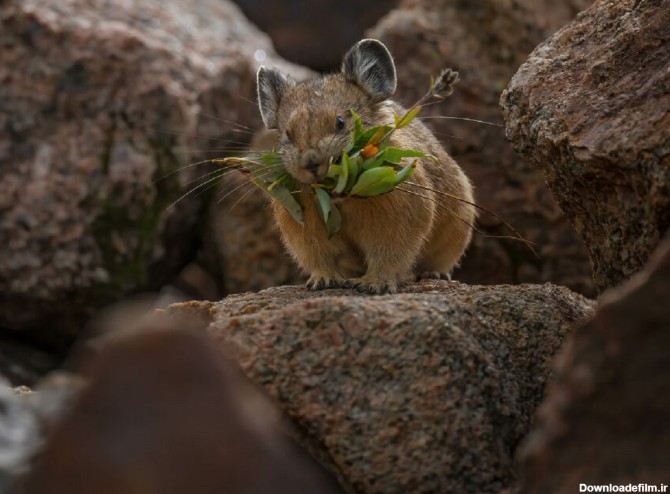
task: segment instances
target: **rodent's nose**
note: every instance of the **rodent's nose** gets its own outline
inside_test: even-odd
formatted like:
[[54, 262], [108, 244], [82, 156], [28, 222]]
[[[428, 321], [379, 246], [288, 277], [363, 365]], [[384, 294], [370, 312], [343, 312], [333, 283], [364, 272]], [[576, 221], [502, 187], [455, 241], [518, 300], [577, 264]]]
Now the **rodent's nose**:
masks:
[[320, 166], [320, 162], [319, 161], [315, 161], [309, 160], [306, 166], [307, 170], [316, 175], [318, 170]]

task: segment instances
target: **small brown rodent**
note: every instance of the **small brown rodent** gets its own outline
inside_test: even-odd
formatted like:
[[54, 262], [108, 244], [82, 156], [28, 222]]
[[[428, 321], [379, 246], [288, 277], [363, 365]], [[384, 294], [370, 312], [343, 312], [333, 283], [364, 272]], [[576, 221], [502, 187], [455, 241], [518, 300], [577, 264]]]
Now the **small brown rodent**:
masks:
[[353, 46], [345, 56], [339, 73], [299, 83], [273, 69], [261, 67], [258, 72], [258, 100], [263, 121], [268, 128], [277, 130], [279, 137], [277, 148], [283, 156], [285, 168], [303, 187], [298, 197], [304, 212], [304, 226], [297, 223], [280, 203], [273, 201], [273, 210], [286, 247], [301, 267], [311, 274], [306, 286], [313, 290], [344, 286], [371, 293], [394, 293], [401, 282], [417, 278], [448, 278], [469, 244], [476, 214], [473, 205], [451, 199], [434, 191], [440, 191], [473, 202], [472, 186], [462, 170], [443, 148], [426, 126], [416, 119], [409, 126], [393, 132], [391, 146], [419, 150], [436, 157], [437, 161], [422, 159], [410, 181], [419, 186], [406, 184], [386, 194], [364, 198], [349, 197], [337, 200], [342, 217], [342, 229], [329, 239], [309, 185], [321, 181], [327, 172], [329, 157], [339, 157], [347, 145], [354, 125], [350, 110], [356, 110], [366, 127], [393, 123], [393, 114], [402, 115], [407, 110], [389, 99], [396, 90], [396, 73], [393, 59], [385, 46], [377, 40], [365, 39]]

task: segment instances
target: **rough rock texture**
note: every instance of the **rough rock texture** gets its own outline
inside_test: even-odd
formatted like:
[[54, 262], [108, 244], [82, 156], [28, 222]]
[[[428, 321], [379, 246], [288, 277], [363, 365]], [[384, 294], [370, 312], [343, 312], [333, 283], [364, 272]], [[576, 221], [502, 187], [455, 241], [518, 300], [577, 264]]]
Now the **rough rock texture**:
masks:
[[12, 492], [23, 494], [115, 494], [124, 493], [145, 494], [224, 493], [237, 494], [278, 494], [303, 492], [311, 494], [334, 494], [340, 491], [333, 480], [309, 458], [277, 433], [276, 417], [256, 391], [241, 382], [238, 374], [204, 335], [195, 332], [158, 330], [122, 338], [106, 348], [85, 370], [90, 382], [58, 425], [53, 428], [47, 444], [37, 458], [30, 473], [19, 481]]
[[76, 332], [94, 309], [134, 291], [159, 287], [178, 271], [193, 253], [200, 198], [193, 194], [168, 211], [167, 206], [189, 187], [189, 177], [202, 171], [195, 166], [173, 174], [211, 142], [193, 136], [217, 138], [219, 143], [239, 138], [230, 121], [251, 127], [259, 121], [254, 103], [255, 71], [254, 51], [262, 49], [269, 62], [293, 70], [275, 57], [268, 38], [247, 22], [236, 7], [222, 0], [203, 0], [195, 4], [185, 0], [106, 1], [102, 0], [9, 0], [0, 5], [2, 44], [0, 64], [0, 214], [0, 327], [16, 330], [32, 330], [43, 339]]
[[521, 459], [523, 466], [520, 493], [567, 494], [577, 492], [580, 483], [593, 484], [668, 484], [670, 457], [670, 381], [667, 371], [670, 367], [670, 311], [667, 304], [670, 299], [670, 237], [667, 237], [653, 255], [648, 266], [622, 286], [604, 293], [598, 311], [590, 322], [574, 331], [556, 363], [557, 379], [550, 385], [536, 425], [522, 449]]
[[270, 36], [279, 54], [289, 60], [322, 71], [330, 71], [339, 67], [342, 57], [348, 48], [363, 37], [364, 30], [370, 27], [396, 4], [399, 0], [369, 0], [362, 2], [355, 0], [340, 0], [336, 2], [329, 0], [283, 0], [279, 2], [269, 2], [261, 0], [234, 0], [250, 20]]
[[246, 375], [268, 392], [296, 425], [300, 441], [335, 472], [351, 493], [437, 492], [496, 493], [513, 482], [513, 453], [520, 438], [526, 433], [549, 374], [549, 363], [571, 325], [591, 313], [592, 303], [569, 290], [551, 285], [486, 287], [434, 281], [404, 287], [403, 293], [392, 296], [364, 297], [343, 289], [313, 293], [298, 287], [282, 287], [251, 294], [229, 296], [220, 303], [194, 303], [171, 306], [171, 314], [193, 313], [212, 319], [206, 330], [236, 358]]
[[501, 100], [507, 123], [507, 133], [517, 150], [543, 170], [554, 196], [589, 248], [596, 283], [601, 288], [618, 284], [640, 269], [670, 224], [670, 49], [670, 8], [665, 0], [599, 0], [575, 21], [538, 47], [514, 77]]
[[[548, 0], [402, 0], [399, 9], [391, 12], [368, 34], [385, 42], [391, 50], [397, 63], [399, 81], [397, 94], [405, 104], [412, 104], [426, 91], [431, 76], [447, 65], [461, 72], [461, 81], [454, 93], [444, 104], [429, 106], [422, 113], [441, 138], [448, 150], [464, 168], [474, 183], [477, 202], [507, 219], [527, 238], [537, 244], [541, 258], [537, 260], [521, 243], [487, 238], [477, 235], [461, 269], [454, 273], [457, 279], [474, 283], [552, 282], [568, 286], [591, 296], [596, 292], [591, 278], [587, 251], [547, 190], [541, 172], [519, 158], [505, 138], [498, 102], [500, 93], [535, 46], [568, 22], [581, 10], [591, 5], [589, 0], [552, 1]], [[495, 218], [482, 213], [478, 223], [488, 235], [510, 234]], [[440, 118], [445, 116], [462, 117], [491, 122], [496, 125]]]

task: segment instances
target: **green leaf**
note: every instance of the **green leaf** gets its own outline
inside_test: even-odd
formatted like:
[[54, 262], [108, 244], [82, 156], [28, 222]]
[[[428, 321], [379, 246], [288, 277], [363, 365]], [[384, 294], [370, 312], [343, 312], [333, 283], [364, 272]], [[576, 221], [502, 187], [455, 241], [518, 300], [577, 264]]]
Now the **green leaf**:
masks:
[[271, 164], [282, 163], [282, 156], [280, 152], [274, 151], [267, 151], [258, 153], [261, 161], [267, 164]]
[[382, 166], [384, 167], [373, 168], [362, 173], [351, 191], [351, 195], [361, 196], [363, 197], [383, 194], [392, 190], [396, 183], [397, 177], [396, 173], [392, 167]]
[[390, 131], [390, 126], [381, 126], [376, 128], [376, 132], [371, 136], [369, 140], [366, 144], [372, 144], [378, 147], [386, 133]]
[[329, 238], [336, 233], [341, 229], [342, 219], [341, 214], [339, 210], [333, 203], [331, 211], [327, 224], [326, 222], [326, 227]]
[[348, 165], [349, 170], [347, 183], [344, 190], [346, 191], [350, 191], [358, 179], [359, 173], [361, 169], [361, 165], [362, 157], [357, 156], [349, 158]]
[[363, 169], [368, 170], [382, 166], [388, 166], [392, 164], [396, 165], [400, 163], [403, 158], [413, 157], [416, 158], [421, 158], [426, 157], [425, 153], [408, 149], [402, 149], [389, 146], [380, 151], [373, 157], [363, 162]]
[[329, 178], [338, 178], [341, 173], [341, 166], [336, 164], [330, 164], [326, 176]]
[[303, 211], [300, 205], [293, 196], [290, 190], [283, 184], [279, 184], [270, 191], [267, 192], [284, 207], [299, 224], [303, 225], [304, 223]]
[[275, 187], [283, 182], [288, 178], [288, 174], [284, 173], [286, 174], [284, 174], [280, 176], [275, 180], [267, 187], [267, 190], [270, 194]]
[[331, 213], [332, 208], [332, 204], [330, 196], [327, 191], [321, 188], [313, 188], [319, 212], [325, 225], [329, 225], [328, 224]]
[[423, 152], [410, 149], [403, 149], [390, 146], [384, 149], [383, 156], [384, 161], [387, 161], [391, 163], [398, 164], [402, 161], [403, 158], [424, 158], [428, 156]]
[[348, 182], [350, 166], [350, 162], [349, 157], [346, 151], [342, 153], [341, 162], [341, 168], [336, 186], [335, 185], [334, 192], [340, 194], [344, 191]]
[[354, 142], [354, 146], [352, 149], [355, 151], [359, 151], [366, 146], [373, 137], [379, 132], [383, 135], [390, 131], [393, 128], [389, 126], [376, 126], [368, 129], [363, 132]]
[[364, 132], [364, 128], [361, 120], [358, 114], [352, 109], [350, 111], [353, 119], [355, 127], [354, 126], [353, 141], [354, 143], [357, 142]]
[[396, 123], [396, 128], [400, 129], [408, 126], [411, 122], [421, 110], [422, 108], [421, 106], [417, 106], [409, 111], [402, 117]]
[[407, 165], [400, 170], [397, 174], [396, 181], [395, 185], [398, 185], [407, 180], [412, 176], [416, 168], [417, 164], [416, 158], [413, 162]]

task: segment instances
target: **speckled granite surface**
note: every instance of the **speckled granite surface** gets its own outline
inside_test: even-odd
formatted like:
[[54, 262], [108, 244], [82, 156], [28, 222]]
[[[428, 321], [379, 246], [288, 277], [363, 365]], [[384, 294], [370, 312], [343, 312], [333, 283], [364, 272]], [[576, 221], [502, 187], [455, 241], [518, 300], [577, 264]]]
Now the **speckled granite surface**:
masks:
[[172, 306], [171, 312], [195, 312], [203, 317], [208, 331], [239, 363], [245, 374], [264, 389], [295, 424], [300, 441], [335, 472], [349, 492], [412, 493], [437, 492], [496, 493], [513, 482], [513, 455], [519, 440], [527, 431], [549, 375], [550, 360], [575, 322], [591, 314], [594, 303], [566, 289], [551, 285], [491, 286], [469, 286], [455, 282], [423, 281], [393, 296], [360, 296], [343, 289], [311, 293], [300, 287], [283, 287], [229, 297], [218, 303], [195, 303]]

